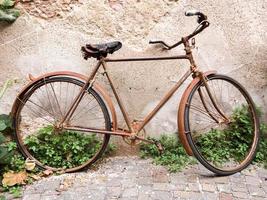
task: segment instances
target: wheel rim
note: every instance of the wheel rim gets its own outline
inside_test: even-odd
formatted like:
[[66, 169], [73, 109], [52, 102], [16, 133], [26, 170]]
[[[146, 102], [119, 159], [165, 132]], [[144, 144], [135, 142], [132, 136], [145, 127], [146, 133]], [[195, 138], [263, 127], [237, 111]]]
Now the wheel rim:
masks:
[[[83, 83], [75, 79], [63, 77], [58, 77], [41, 81], [28, 90], [21, 100], [19, 99], [20, 104], [17, 110], [15, 123], [17, 140], [21, 150], [25, 155], [36, 162], [40, 166], [47, 169], [55, 170], [62, 170], [69, 172], [79, 170], [92, 163], [102, 154], [107, 145], [110, 136], [90, 133], [85, 133], [74, 131], [59, 130], [57, 125], [67, 111], [74, 99], [77, 95], [82, 87]], [[68, 125], [103, 129], [110, 130], [110, 119], [106, 108], [103, 101], [95, 91], [91, 89], [84, 94], [84, 96], [72, 117], [68, 122]], [[41, 142], [43, 148], [36, 151], [37, 139]], [[50, 156], [47, 149], [51, 147], [51, 141], [55, 147], [51, 149]], [[47, 162], [50, 158], [52, 162]], [[67, 154], [71, 151], [71, 155]], [[48, 145], [46, 147], [44, 143]]]
[[[253, 102], [245, 90], [235, 81], [227, 77], [217, 75], [209, 78], [208, 83], [211, 92], [220, 109], [224, 112], [229, 120], [224, 119], [214, 107], [203, 84], [200, 84], [196, 86], [190, 96], [186, 110], [188, 116], [189, 122], [186, 126], [187, 130], [189, 131], [194, 153], [198, 155], [200, 161], [209, 169], [216, 173], [221, 172], [230, 172], [228, 173], [239, 171], [248, 165], [254, 157], [258, 141], [258, 123]], [[204, 98], [205, 105], [202, 103]]]

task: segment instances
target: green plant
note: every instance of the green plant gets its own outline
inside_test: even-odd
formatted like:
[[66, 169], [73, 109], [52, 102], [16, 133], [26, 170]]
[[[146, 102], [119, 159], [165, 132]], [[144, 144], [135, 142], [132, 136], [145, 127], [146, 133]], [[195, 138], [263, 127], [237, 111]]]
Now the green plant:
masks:
[[[237, 161], [242, 160], [246, 153], [252, 140], [251, 134], [253, 130], [251, 121], [248, 110], [244, 105], [240, 107], [235, 109], [232, 116], [231, 115], [232, 122], [228, 128], [224, 130], [213, 129], [207, 133], [200, 135], [195, 138], [197, 147], [205, 157], [216, 164], [219, 165], [227, 161], [231, 158]], [[163, 144], [164, 148], [164, 153], [160, 156], [158, 151], [155, 145], [148, 144], [142, 143], [140, 147], [140, 154], [142, 158], [151, 157], [153, 158], [156, 164], [166, 165], [170, 171], [177, 171], [190, 164], [194, 161], [188, 157], [179, 141], [175, 137], [163, 135], [159, 140]], [[267, 169], [267, 125], [261, 122], [260, 129], [261, 134], [258, 151], [254, 160], [254, 164], [255, 163], [263, 164]], [[259, 116], [262, 114], [259, 108], [257, 110]]]
[[259, 146], [258, 151], [255, 158], [255, 162], [258, 163], [262, 163], [267, 170], [267, 125], [263, 123], [262, 123], [260, 128], [261, 132], [261, 136]]
[[14, 186], [9, 188], [8, 187], [8, 192], [12, 194], [14, 198], [18, 198], [22, 196], [22, 187], [20, 186]]
[[[52, 126], [47, 126], [40, 129], [37, 134], [28, 136], [25, 140], [25, 144], [29, 147], [28, 148], [38, 160], [44, 164], [55, 167], [60, 168], [68, 168], [77, 166], [82, 164], [90, 159], [98, 150], [101, 144], [101, 142], [95, 134], [87, 135], [89, 134], [82, 134], [77, 132], [71, 131], [64, 131], [60, 133], [55, 133]], [[112, 146], [107, 149], [110, 151], [114, 148]]]
[[2, 195], [0, 195], [0, 200], [6, 200], [6, 197]]
[[[230, 126], [226, 129], [222, 130], [217, 129], [213, 129], [206, 133], [202, 134], [195, 138], [197, 147], [201, 152], [204, 157], [217, 165], [221, 165], [222, 164], [230, 159], [234, 159], [236, 161], [241, 161], [245, 157], [249, 147], [252, 142], [253, 127], [248, 109], [246, 106], [241, 106], [235, 109], [231, 117], [231, 122]], [[266, 137], [263, 137], [266, 130], [266, 126], [263, 122], [260, 127], [261, 136], [260, 140], [259, 149], [256, 155], [255, 161], [259, 163], [266, 163], [267, 159], [267, 155], [266, 151], [267, 143]], [[260, 109], [258, 109], [258, 115], [260, 115]]]
[[[0, 182], [2, 182], [2, 177], [4, 173], [12, 171], [18, 172], [24, 170], [25, 162], [25, 161], [21, 154], [17, 151], [16, 150], [17, 146], [15, 142], [12, 142], [10, 135], [12, 132], [11, 120], [9, 116], [7, 115], [2, 114], [1, 116], [0, 114]], [[5, 186], [3, 190], [12, 194], [14, 198], [20, 197], [21, 195], [21, 186], [17, 185], [15, 186], [9, 187], [11, 186]], [[0, 196], [0, 200], [5, 198], [5, 196]], [[1, 188], [1, 183], [0, 186]]]
[[10, 131], [12, 129], [11, 126], [11, 121], [9, 116], [7, 115], [2, 114], [1, 116], [0, 114], [0, 166], [2, 166], [1, 168], [5, 165], [9, 163], [13, 154], [13, 148], [11, 148], [10, 144], [7, 137], [6, 136], [9, 130]]
[[15, 1], [11, 0], [0, 0], [0, 21], [13, 22], [19, 17], [20, 13], [18, 9], [13, 8], [15, 4]]
[[140, 154], [141, 158], [143, 158], [152, 157], [154, 161], [155, 164], [163, 165], [167, 167], [170, 172], [174, 172], [179, 171], [183, 168], [187, 166], [196, 162], [194, 158], [188, 156], [185, 151], [182, 145], [177, 137], [166, 135], [162, 135], [158, 140], [162, 145], [164, 149], [164, 150], [161, 156], [158, 151], [158, 150], [155, 145], [153, 145], [145, 143], [141, 143], [140, 148]]

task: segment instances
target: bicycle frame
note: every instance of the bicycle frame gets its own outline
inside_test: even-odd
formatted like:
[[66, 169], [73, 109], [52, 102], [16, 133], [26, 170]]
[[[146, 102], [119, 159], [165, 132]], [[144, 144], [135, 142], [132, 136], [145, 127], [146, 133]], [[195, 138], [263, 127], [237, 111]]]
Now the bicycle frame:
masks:
[[[86, 127], [76, 126], [64, 126], [64, 129], [70, 130], [99, 133], [102, 134], [107, 134], [125, 136], [131, 136], [140, 132], [145, 126], [155, 115], [159, 111], [190, 75], [193, 75], [193, 79], [203, 73], [198, 71], [197, 67], [195, 64], [189, 42], [189, 38], [186, 37], [181, 40], [185, 47], [186, 55], [182, 55], [166, 57], [157, 57], [135, 58], [112, 59], [108, 58], [100, 58], [82, 89], [73, 102], [70, 107], [70, 108], [64, 117], [60, 124], [61, 126], [70, 119], [78, 106], [85, 92], [88, 87], [92, 87], [95, 81], [95, 77], [100, 67], [102, 66], [104, 70], [104, 74], [105, 74], [107, 78], [123, 116], [129, 130], [119, 130], [121, 129], [109, 131], [96, 129], [91, 129]], [[189, 60], [190, 64], [190, 68], [172, 88], [165, 94], [161, 100], [156, 106], [144, 119], [139, 122], [131, 121], [122, 102], [122, 101], [115, 88], [112, 80], [108, 73], [107, 68], [107, 63], [112, 62], [131, 62], [144, 61], [167, 60], [180, 60], [183, 59]], [[205, 81], [205, 78], [202, 76], [199, 77]]]

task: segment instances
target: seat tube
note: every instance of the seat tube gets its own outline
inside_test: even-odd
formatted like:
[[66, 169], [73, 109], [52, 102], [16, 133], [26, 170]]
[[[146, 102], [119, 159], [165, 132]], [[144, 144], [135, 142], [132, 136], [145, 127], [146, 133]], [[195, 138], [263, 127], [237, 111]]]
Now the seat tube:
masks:
[[105, 61], [104, 61], [101, 63], [104, 69], [105, 73], [106, 76], [110, 84], [112, 90], [114, 94], [121, 111], [123, 115], [125, 121], [127, 125], [127, 126], [132, 133], [133, 131], [133, 127], [132, 129], [131, 123], [125, 108], [118, 94], [110, 77], [106, 70], [107, 67]]

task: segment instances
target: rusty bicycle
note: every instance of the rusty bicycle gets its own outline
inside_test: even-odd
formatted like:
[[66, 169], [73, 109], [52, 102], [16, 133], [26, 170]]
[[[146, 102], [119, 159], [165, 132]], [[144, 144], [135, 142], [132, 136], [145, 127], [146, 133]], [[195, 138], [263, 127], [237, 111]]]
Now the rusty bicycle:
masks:
[[[194, 37], [209, 26], [207, 16], [198, 11], [192, 10], [185, 13], [186, 16], [197, 16], [199, 26], [190, 34], [171, 46], [162, 41], [150, 41], [151, 44], [161, 44], [165, 49], [170, 50], [182, 44], [184, 45], [185, 55], [181, 55], [165, 57], [148, 57], [112, 59], [106, 56], [120, 49], [122, 45], [119, 41], [102, 44], [88, 44], [82, 47], [83, 58], [87, 59], [92, 57], [98, 60], [89, 77], [74, 72], [64, 71], [48, 73], [36, 78], [30, 75], [31, 82], [19, 93], [13, 105], [12, 111], [13, 123], [15, 130], [15, 136], [19, 147], [24, 156], [32, 160], [38, 165], [46, 169], [57, 170], [63, 170], [67, 172], [77, 171], [89, 166], [99, 159], [107, 147], [111, 135], [122, 136], [129, 144], [134, 144], [140, 141], [151, 143], [156, 145], [159, 151], [164, 150], [158, 142], [142, 136], [143, 129], [187, 79], [192, 75], [192, 80], [184, 92], [179, 105], [178, 116], [178, 127], [179, 137], [187, 153], [196, 157], [198, 161], [211, 171], [219, 175], [229, 175], [241, 171], [249, 165], [255, 156], [259, 138], [259, 124], [255, 106], [252, 99], [244, 87], [235, 80], [227, 76], [211, 71], [204, 72], [200, 71], [193, 58], [192, 47], [195, 42]], [[175, 60], [184, 59], [189, 61], [190, 65], [188, 70], [181, 78], [167, 93], [151, 112], [142, 120], [131, 120], [109, 74], [107, 64], [113, 62], [130, 62], [158, 60]], [[50, 130], [50, 134], [86, 134], [92, 136], [87, 145], [84, 154], [88, 155], [85, 159], [77, 161], [76, 164], [68, 164], [63, 168], [52, 163], [45, 163], [43, 159], [34, 148], [30, 148], [27, 138], [30, 137], [43, 144], [48, 140], [37, 135], [45, 128]], [[104, 75], [107, 79], [128, 128], [121, 128], [117, 122], [117, 115], [111, 98], [105, 89], [98, 84], [96, 76], [100, 68], [104, 71]], [[75, 155], [65, 154], [62, 159], [66, 164], [70, 158], [75, 159]], [[217, 158], [213, 156], [215, 152], [221, 151], [221, 157]], [[212, 137], [217, 142], [210, 144], [209, 142]], [[245, 119], [240, 119], [241, 114]]]

